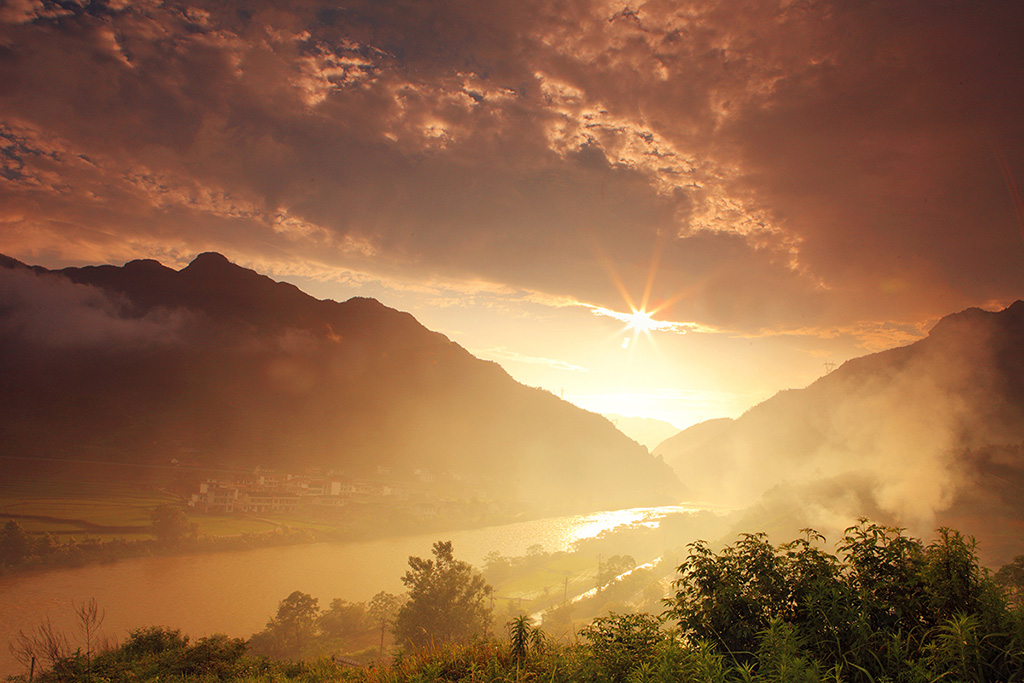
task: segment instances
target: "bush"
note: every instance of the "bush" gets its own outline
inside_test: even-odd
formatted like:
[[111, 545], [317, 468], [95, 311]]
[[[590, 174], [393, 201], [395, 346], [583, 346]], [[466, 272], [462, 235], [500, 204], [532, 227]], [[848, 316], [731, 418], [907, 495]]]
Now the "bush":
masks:
[[927, 546], [895, 529], [862, 521], [846, 530], [836, 557], [814, 546], [824, 538], [808, 529], [805, 538], [775, 547], [761, 534], [748, 534], [716, 555], [702, 542], [691, 545], [688, 558], [681, 566], [667, 614], [676, 619], [691, 644], [707, 638], [744, 671], [782, 680], [816, 676], [815, 667], [860, 680], [936, 678], [952, 676], [954, 680], [1020, 680], [1024, 666], [1020, 620], [1013, 617], [995, 584], [979, 566], [973, 541], [950, 529], [938, 529], [936, 541]]
[[139, 658], [149, 655], [157, 655], [168, 651], [184, 649], [188, 643], [188, 637], [182, 635], [180, 630], [159, 626], [136, 629], [131, 631], [128, 638], [121, 647], [121, 652], [126, 656], [132, 658]]
[[599, 617], [580, 631], [580, 635], [588, 644], [594, 663], [601, 674], [600, 679], [618, 682], [625, 681], [632, 672], [638, 669], [650, 669], [659, 658], [665, 638], [661, 631], [659, 618], [649, 614], [640, 613], [621, 615], [611, 614], [607, 617]]

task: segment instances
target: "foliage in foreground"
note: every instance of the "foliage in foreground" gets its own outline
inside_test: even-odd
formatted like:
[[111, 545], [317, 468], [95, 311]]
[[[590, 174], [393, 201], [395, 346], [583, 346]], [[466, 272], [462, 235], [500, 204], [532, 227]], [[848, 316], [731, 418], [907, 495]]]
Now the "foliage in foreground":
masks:
[[77, 680], [132, 681], [178, 680], [299, 681], [354, 681], [362, 683], [424, 683], [434, 681], [597, 683], [697, 682], [706, 683], [776, 682], [925, 683], [1024, 682], [1024, 622], [1020, 608], [1011, 608], [995, 583], [978, 565], [972, 541], [944, 528], [928, 547], [896, 530], [863, 522], [848, 530], [835, 556], [819, 548], [817, 534], [775, 547], [762, 535], [745, 535], [716, 555], [703, 543], [692, 544], [663, 617], [640, 613], [599, 617], [582, 629], [572, 643], [555, 643], [523, 616], [507, 624], [507, 638], [482, 638], [396, 654], [389, 664], [359, 670], [325, 658], [313, 663], [277, 663], [245, 654], [245, 642], [218, 636], [191, 643], [178, 632], [160, 628], [135, 631], [121, 648], [87, 659], [80, 652], [60, 660], [37, 680], [41, 682]]
[[927, 546], [897, 530], [863, 521], [847, 530], [836, 557], [814, 544], [825, 539], [808, 529], [804, 538], [775, 547], [761, 534], [747, 534], [717, 555], [703, 543], [692, 544], [689, 558], [681, 565], [669, 611], [690, 641], [706, 637], [735, 663], [763, 669], [765, 641], [787, 643], [794, 656], [784, 658], [789, 666], [802, 659], [817, 669], [848, 680], [957, 681], [1020, 680], [1024, 666], [1024, 633], [1019, 612], [1011, 610], [998, 586], [978, 564], [973, 541], [952, 530], [939, 528], [936, 540]]

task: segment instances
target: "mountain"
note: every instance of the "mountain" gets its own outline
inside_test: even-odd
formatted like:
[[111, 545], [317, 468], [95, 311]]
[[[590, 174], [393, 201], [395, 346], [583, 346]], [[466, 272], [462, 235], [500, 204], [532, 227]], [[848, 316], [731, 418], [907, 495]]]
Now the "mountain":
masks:
[[675, 434], [661, 441], [652, 451], [659, 454], [670, 453], [678, 461], [680, 453], [700, 453], [704, 446], [729, 430], [735, 421], [731, 418], [717, 418], [704, 421], [693, 425], [682, 431], [677, 430]]
[[838, 522], [862, 515], [893, 521], [930, 537], [933, 525], [950, 524], [984, 537], [992, 553], [1024, 554], [1024, 361], [1024, 302], [1018, 301], [1004, 310], [993, 313], [974, 308], [943, 318], [924, 339], [910, 345], [851, 360], [804, 389], [784, 391], [744, 413], [739, 419], [699, 424], [662, 443], [654, 452], [671, 464], [696, 499], [743, 507], [760, 499], [764, 517], [792, 514], [783, 507], [803, 505], [801, 518]]
[[644, 446], [651, 450], [666, 439], [679, 433], [679, 428], [672, 424], [658, 419], [626, 416], [612, 413], [602, 413], [602, 415], [611, 421], [617, 429]]
[[154, 463], [176, 459], [211, 467], [271, 467], [293, 471], [316, 467], [370, 475], [382, 467], [401, 474], [420, 469], [470, 488], [481, 497], [507, 499], [546, 509], [607, 508], [676, 500], [680, 483], [665, 464], [616, 430], [609, 420], [577, 408], [544, 391], [519, 385], [496, 364], [479, 360], [442, 335], [426, 329], [411, 316], [362, 297], [339, 302], [316, 300], [294, 287], [233, 264], [220, 254], [206, 253], [178, 272], [152, 260], [50, 271], [3, 257], [0, 267], [0, 454], [30, 457]]

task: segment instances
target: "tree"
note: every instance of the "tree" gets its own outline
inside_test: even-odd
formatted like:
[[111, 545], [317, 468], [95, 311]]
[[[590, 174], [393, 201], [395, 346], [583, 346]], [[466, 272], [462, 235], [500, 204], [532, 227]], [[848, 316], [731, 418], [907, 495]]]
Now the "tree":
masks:
[[320, 613], [317, 599], [300, 591], [295, 591], [280, 602], [275, 617], [270, 620], [263, 631], [254, 635], [250, 640], [250, 644], [255, 652], [279, 659], [294, 658], [301, 656], [303, 647], [317, 635]]
[[373, 628], [374, 623], [368, 614], [365, 603], [354, 603], [336, 598], [331, 603], [329, 607], [319, 618], [319, 628], [324, 635], [332, 638], [349, 639], [362, 634]]
[[16, 521], [8, 520], [0, 531], [0, 566], [13, 566], [19, 564], [30, 554], [31, 542], [23, 528]]
[[1000, 568], [996, 573], [994, 578], [997, 585], [1003, 589], [1010, 604], [1014, 606], [1021, 606], [1024, 602], [1024, 555], [1018, 555], [1009, 563]]
[[368, 616], [376, 623], [380, 624], [380, 638], [379, 657], [383, 659], [385, 633], [386, 627], [392, 623], [395, 615], [400, 607], [401, 602], [397, 595], [382, 591], [374, 595], [369, 604], [367, 611]]
[[604, 588], [618, 576], [626, 572], [635, 568], [637, 564], [634, 558], [629, 555], [615, 555], [608, 558], [607, 561], [599, 562], [596, 583], [596, 587], [600, 590]]
[[72, 605], [77, 627], [84, 640], [86, 664], [90, 662], [93, 655], [99, 631], [105, 618], [105, 610], [100, 609], [95, 598], [91, 598], [90, 600], [79, 605], [75, 605], [73, 600]]
[[[1015, 622], [993, 583], [979, 566], [973, 541], [950, 529], [938, 529], [938, 539], [928, 547], [897, 529], [862, 521], [846, 530], [836, 557], [816, 547], [824, 538], [808, 529], [805, 538], [775, 547], [761, 534], [748, 534], [716, 555], [702, 541], [691, 545], [689, 557], [680, 567], [668, 613], [676, 619], [690, 644], [706, 639], [742, 666], [757, 663], [768, 680], [796, 681], [810, 675], [810, 659], [837, 672], [858, 670], [852, 680], [937, 680], [955, 672], [952, 680], [1009, 680], [1020, 671], [1019, 650], [1020, 622]], [[893, 673], [911, 669], [916, 671], [911, 679]]]
[[726, 547], [719, 555], [713, 553], [706, 542], [698, 541], [689, 545], [690, 555], [678, 568], [679, 578], [674, 582], [675, 596], [671, 601], [669, 613], [678, 620], [683, 632], [689, 635], [713, 635], [727, 652], [755, 652], [757, 645], [757, 634], [767, 628], [770, 621], [788, 606], [788, 588], [785, 584], [784, 558], [767, 539], [765, 534], [742, 534], [735, 545]]
[[451, 541], [433, 543], [433, 561], [411, 556], [409, 560], [410, 569], [401, 580], [409, 588], [409, 599], [397, 612], [394, 628], [395, 635], [400, 644], [414, 648], [420, 648], [434, 643], [465, 642], [472, 636], [485, 633], [488, 629], [491, 615], [487, 600], [492, 590], [481, 575], [468, 563], [454, 559]]
[[48, 617], [46, 621], [27, 633], [21, 629], [9, 645], [10, 651], [13, 657], [31, 671], [39, 664], [48, 663], [51, 667], [70, 654], [71, 650], [67, 637], [63, 632], [59, 632]]
[[194, 536], [197, 531], [197, 525], [191, 523], [182, 507], [170, 504], [165, 504], [156, 508], [151, 515], [151, 521], [153, 533], [159, 541], [172, 544], [178, 543], [190, 536]]

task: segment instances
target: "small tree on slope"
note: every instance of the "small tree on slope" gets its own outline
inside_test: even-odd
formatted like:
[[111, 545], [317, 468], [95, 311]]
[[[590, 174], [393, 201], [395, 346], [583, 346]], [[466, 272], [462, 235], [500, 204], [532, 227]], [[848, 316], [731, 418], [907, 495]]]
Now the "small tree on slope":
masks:
[[410, 569], [401, 580], [409, 590], [409, 599], [399, 610], [395, 618], [394, 633], [399, 644], [412, 648], [420, 648], [434, 644], [466, 641], [473, 636], [486, 633], [490, 625], [491, 613], [487, 600], [492, 590], [481, 575], [467, 562], [454, 559], [451, 541], [433, 543], [433, 560], [410, 556], [409, 561]]

